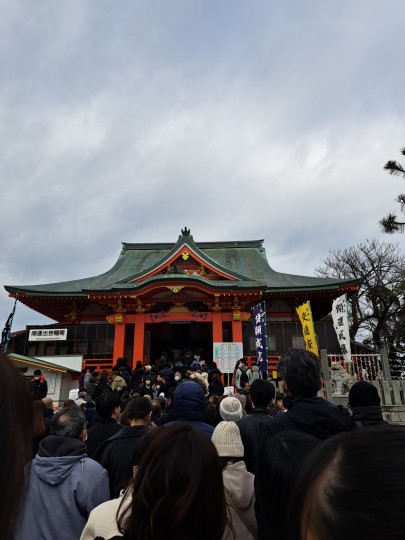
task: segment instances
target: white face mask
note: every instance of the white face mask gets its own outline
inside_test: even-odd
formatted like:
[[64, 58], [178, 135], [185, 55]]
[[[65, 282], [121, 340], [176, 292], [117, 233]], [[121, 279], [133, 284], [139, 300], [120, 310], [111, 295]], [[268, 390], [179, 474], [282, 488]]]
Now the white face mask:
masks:
[[175, 376], [175, 380], [178, 381], [179, 381], [181, 377], [179, 376]]
[[34, 378], [35, 380], [39, 380], [41, 378], [39, 376], [35, 376]]

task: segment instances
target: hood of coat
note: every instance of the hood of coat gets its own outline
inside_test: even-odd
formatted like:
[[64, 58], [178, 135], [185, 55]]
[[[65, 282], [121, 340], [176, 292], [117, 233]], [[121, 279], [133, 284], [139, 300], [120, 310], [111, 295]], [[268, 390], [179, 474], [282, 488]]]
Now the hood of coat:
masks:
[[357, 422], [359, 421], [363, 423], [372, 425], [372, 424], [385, 423], [384, 420], [381, 407], [379, 406], [367, 406], [363, 407], [353, 407], [352, 410], [353, 416], [353, 420]]
[[233, 506], [241, 510], [246, 510], [251, 505], [254, 498], [254, 475], [247, 471], [245, 463], [243, 461], [239, 461], [231, 465], [228, 465], [223, 471], [223, 477], [225, 493], [232, 502]]
[[178, 385], [175, 392], [173, 409], [174, 419], [184, 418], [185, 419], [199, 421], [203, 421], [205, 408], [204, 397], [204, 392], [202, 388], [198, 383], [191, 381], [185, 381]]
[[285, 407], [289, 410], [286, 414], [304, 431], [317, 437], [322, 440], [342, 431], [347, 431], [353, 429], [355, 425], [348, 411], [342, 406], [336, 406], [320, 397], [314, 397], [308, 398], [293, 396], [287, 396], [284, 400]]
[[62, 436], [48, 436], [41, 441], [39, 445], [39, 451], [33, 461], [33, 465], [37, 475], [42, 481], [53, 486], [62, 483], [71, 472], [78, 461], [83, 461], [87, 456], [85, 444], [78, 439]]

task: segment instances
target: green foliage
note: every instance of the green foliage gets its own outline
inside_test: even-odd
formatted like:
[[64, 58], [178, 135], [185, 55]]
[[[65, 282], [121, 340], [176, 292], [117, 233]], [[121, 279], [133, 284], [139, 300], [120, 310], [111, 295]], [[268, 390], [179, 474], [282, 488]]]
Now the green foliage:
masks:
[[[393, 213], [389, 213], [383, 218], [378, 222], [382, 229], [386, 234], [403, 233], [405, 230], [405, 222], [399, 221], [398, 216]], [[403, 166], [399, 163], [395, 161], [391, 160], [385, 164], [384, 169], [388, 171], [390, 175], [399, 176], [405, 178], [405, 170]], [[401, 194], [397, 197], [396, 201], [401, 204], [401, 212], [404, 212], [405, 206], [405, 195]], [[405, 156], [405, 147], [401, 149], [401, 154]]]

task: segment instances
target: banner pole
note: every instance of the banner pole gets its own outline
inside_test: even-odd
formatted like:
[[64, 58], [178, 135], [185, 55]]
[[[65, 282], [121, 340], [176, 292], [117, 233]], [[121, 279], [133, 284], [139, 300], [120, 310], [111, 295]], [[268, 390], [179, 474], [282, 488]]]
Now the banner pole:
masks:
[[8, 345], [11, 331], [12, 324], [16, 308], [17, 301], [18, 299], [18, 295], [16, 295], [16, 296], [13, 309], [11, 313], [8, 318], [2, 333], [2, 346], [4, 353], [6, 353], [8, 349]]

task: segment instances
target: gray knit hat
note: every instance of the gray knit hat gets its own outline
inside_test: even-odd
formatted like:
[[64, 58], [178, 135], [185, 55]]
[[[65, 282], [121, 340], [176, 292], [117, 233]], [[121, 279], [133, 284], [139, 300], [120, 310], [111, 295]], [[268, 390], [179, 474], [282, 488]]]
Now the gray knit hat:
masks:
[[215, 446], [220, 457], [233, 457], [242, 458], [244, 455], [244, 447], [241, 438], [238, 426], [232, 421], [221, 421], [216, 427], [212, 435], [212, 441]]
[[220, 403], [220, 407], [219, 407], [221, 418], [225, 421], [232, 421], [236, 422], [242, 418], [243, 414], [242, 406], [239, 400], [234, 397], [230, 396], [223, 399]]

